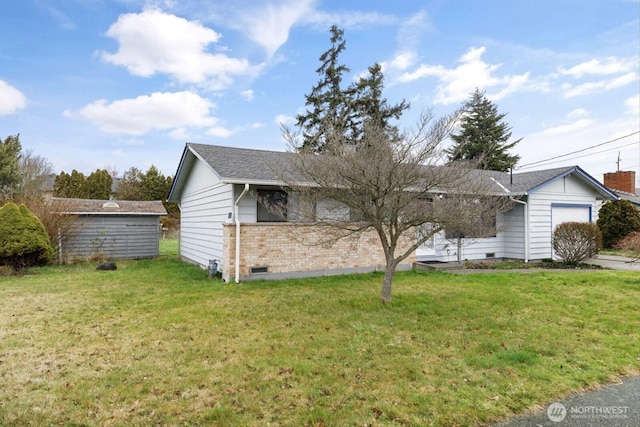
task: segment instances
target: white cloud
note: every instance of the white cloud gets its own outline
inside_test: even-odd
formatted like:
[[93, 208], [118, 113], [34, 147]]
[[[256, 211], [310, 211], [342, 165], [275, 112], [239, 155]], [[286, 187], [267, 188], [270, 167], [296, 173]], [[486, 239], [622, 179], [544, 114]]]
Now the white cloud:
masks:
[[244, 31], [251, 40], [262, 47], [270, 58], [287, 40], [290, 29], [306, 15], [312, 11], [316, 0], [288, 0], [277, 4], [272, 2], [264, 3], [248, 9], [238, 16], [239, 29]]
[[399, 70], [403, 71], [414, 65], [418, 56], [413, 52], [403, 52], [398, 54], [390, 61], [386, 63], [390, 68]]
[[555, 135], [553, 136], [564, 135], [572, 135], [577, 132], [583, 130], [593, 124], [593, 120], [589, 119], [581, 119], [569, 124], [561, 125], [551, 128], [546, 129], [540, 133], [544, 136]]
[[216, 126], [210, 129], [209, 129], [207, 133], [215, 137], [220, 138], [226, 138], [230, 136], [233, 132], [221, 126]]
[[121, 139], [117, 141], [120, 144], [130, 146], [140, 146], [144, 145], [144, 140], [137, 138], [132, 137], [132, 138]]
[[0, 80], [0, 115], [7, 115], [15, 113], [19, 109], [25, 108], [27, 104], [27, 100], [24, 94], [14, 87], [2, 80]]
[[628, 60], [621, 59], [613, 57], [609, 57], [603, 62], [597, 59], [593, 59], [579, 64], [569, 68], [560, 67], [559, 72], [564, 75], [569, 75], [578, 78], [588, 75], [607, 75], [624, 73], [634, 68], [633, 62]]
[[267, 56], [271, 57], [287, 42], [291, 29], [298, 25], [307, 25], [324, 32], [332, 25], [337, 25], [340, 29], [360, 28], [366, 26], [395, 23], [397, 19], [392, 16], [374, 12], [345, 11], [335, 12], [325, 12], [316, 8], [317, 0], [287, 0], [273, 1], [253, 0], [255, 1], [234, 2], [234, 8], [236, 13], [226, 20], [226, 24], [242, 32], [253, 42], [263, 48]]
[[499, 69], [500, 65], [490, 65], [483, 61], [482, 56], [486, 52], [486, 47], [470, 48], [459, 60], [460, 65], [455, 68], [449, 69], [441, 65], [420, 65], [416, 70], [402, 74], [399, 79], [402, 82], [409, 82], [428, 77], [434, 77], [440, 80], [434, 102], [441, 104], [450, 104], [465, 100], [477, 87], [483, 90], [496, 89], [495, 93], [487, 96], [495, 100], [499, 99], [521, 88], [529, 79], [529, 72], [519, 75], [506, 75], [499, 77], [495, 76], [495, 72]]
[[211, 44], [219, 41], [220, 35], [196, 21], [190, 21], [152, 8], [148, 8], [138, 14], [133, 13], [121, 15], [115, 23], [111, 25], [106, 34], [118, 41], [119, 47], [116, 53], [101, 52], [101, 57], [108, 62], [126, 67], [131, 74], [144, 77], [148, 77], [158, 73], [166, 74], [182, 83], [193, 83], [206, 84], [214, 89], [220, 89], [232, 84], [234, 75], [251, 74], [257, 72], [257, 68], [252, 67], [246, 59], [232, 58], [222, 53], [209, 53], [206, 48]]
[[248, 101], [252, 101], [254, 98], [254, 91], [250, 89], [246, 90], [241, 92], [241, 96]]
[[256, 122], [251, 125], [252, 130], [253, 129], [257, 129], [262, 128], [266, 125], [264, 123], [260, 122]]
[[576, 119], [582, 117], [588, 116], [589, 114], [590, 113], [586, 110], [581, 108], [578, 108], [568, 113], [567, 117], [570, 119]]
[[639, 76], [634, 72], [630, 72], [621, 76], [606, 80], [602, 80], [594, 82], [590, 82], [577, 85], [565, 84], [561, 86], [565, 90], [564, 97], [567, 98], [596, 93], [600, 93], [615, 89], [637, 81]]
[[631, 97], [626, 99], [625, 101], [625, 105], [628, 109], [628, 112], [636, 116], [640, 115], [640, 95], [636, 95], [635, 97]]
[[182, 127], [178, 127], [180, 128], [173, 129], [168, 135], [171, 139], [181, 141], [186, 141], [190, 139], [190, 135], [186, 128]]
[[296, 122], [296, 118], [292, 116], [289, 116], [284, 114], [280, 114], [276, 116], [275, 121], [276, 124], [281, 125], [289, 126], [294, 124]]
[[65, 116], [70, 117], [78, 116], [95, 124], [104, 132], [120, 134], [139, 135], [155, 130], [166, 130], [184, 127], [211, 127], [216, 125], [216, 118], [209, 115], [211, 110], [214, 106], [211, 102], [191, 92], [178, 92], [174, 93], [154, 93], [148, 96], [140, 96], [136, 98], [119, 100], [109, 103], [104, 99], [96, 101], [85, 106], [76, 113], [65, 111]]

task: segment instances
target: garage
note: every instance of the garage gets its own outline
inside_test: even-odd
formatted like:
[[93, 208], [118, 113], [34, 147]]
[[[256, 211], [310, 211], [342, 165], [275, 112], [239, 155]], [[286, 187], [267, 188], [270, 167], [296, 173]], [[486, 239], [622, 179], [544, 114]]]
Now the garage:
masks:
[[[553, 232], [558, 225], [567, 222], [592, 222], [592, 206], [589, 204], [551, 204], [551, 211], [552, 233], [553, 237]], [[556, 258], [555, 253], [553, 255], [554, 259]]]

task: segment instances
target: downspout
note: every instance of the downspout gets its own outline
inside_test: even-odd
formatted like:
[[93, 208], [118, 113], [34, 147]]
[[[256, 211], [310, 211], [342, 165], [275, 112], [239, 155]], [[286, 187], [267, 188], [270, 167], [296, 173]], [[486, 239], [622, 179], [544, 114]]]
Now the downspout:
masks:
[[235, 235], [236, 239], [235, 252], [235, 282], [237, 285], [240, 281], [239, 279], [240, 271], [240, 228], [239, 209], [238, 207], [239, 203], [249, 190], [249, 185], [250, 184], [246, 183], [243, 191], [236, 200], [234, 204]]
[[524, 220], [525, 242], [525, 260], [524, 258], [525, 263], [529, 263], [529, 232], [528, 209], [528, 203], [524, 201], [515, 199], [511, 194], [510, 190], [503, 185], [491, 176], [490, 178], [508, 194], [511, 201], [520, 204], [524, 205]]

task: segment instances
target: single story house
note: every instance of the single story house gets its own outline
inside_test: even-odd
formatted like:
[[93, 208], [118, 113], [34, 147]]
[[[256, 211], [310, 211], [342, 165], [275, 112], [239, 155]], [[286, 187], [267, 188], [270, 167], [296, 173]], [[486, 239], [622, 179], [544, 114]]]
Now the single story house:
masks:
[[52, 202], [56, 213], [75, 217], [69, 228], [58, 237], [58, 255], [61, 261], [79, 259], [97, 258], [126, 259], [152, 258], [159, 255], [160, 223], [160, 216], [168, 215], [161, 201], [129, 201], [53, 198]]
[[[368, 271], [384, 268], [384, 257], [377, 235], [373, 233], [363, 235], [356, 241], [349, 239], [331, 245], [309, 246], [301, 242], [300, 235], [313, 232], [311, 224], [291, 221], [275, 215], [260, 203], [261, 198], [283, 197], [283, 191], [277, 170], [286, 166], [291, 153], [188, 143], [185, 147], [167, 201], [177, 202], [181, 210], [180, 255], [185, 260], [202, 266], [219, 270], [225, 281], [318, 275]], [[460, 242], [448, 240], [445, 232], [436, 234], [398, 268], [411, 268], [415, 260], [452, 261], [459, 259], [478, 260], [503, 258], [508, 259], [535, 260], [553, 257], [552, 232], [556, 225], [568, 221], [596, 221], [599, 208], [604, 201], [618, 198], [615, 194], [577, 166], [513, 174], [493, 171], [478, 171], [495, 182], [496, 192], [514, 201], [510, 211], [497, 214], [498, 234], [489, 238], [465, 238]]]

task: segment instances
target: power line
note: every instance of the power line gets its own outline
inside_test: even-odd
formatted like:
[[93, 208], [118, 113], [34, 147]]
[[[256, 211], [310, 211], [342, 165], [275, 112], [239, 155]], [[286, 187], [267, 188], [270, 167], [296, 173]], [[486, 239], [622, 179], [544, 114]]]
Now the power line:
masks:
[[618, 141], [640, 133], [640, 131], [637, 131], [608, 141], [607, 141], [588, 147], [565, 154], [552, 157], [520, 166], [515, 169], [521, 169], [530, 167], [537, 164], [549, 162], [549, 161], [569, 156], [578, 153], [586, 151], [595, 148]]
[[[638, 144], [638, 142], [633, 142], [627, 144], [598, 151], [590, 153], [583, 154], [573, 157], [573, 159], [576, 159], [597, 154], [600, 154], [612, 151], [618, 150], [621, 148], [623, 148], [631, 146]], [[548, 161], [548, 164], [552, 164], [564, 162], [566, 160], [562, 160], [552, 161]], [[528, 168], [532, 166], [530, 166], [525, 166], [525, 168]], [[520, 170], [520, 167], [515, 168]]]

